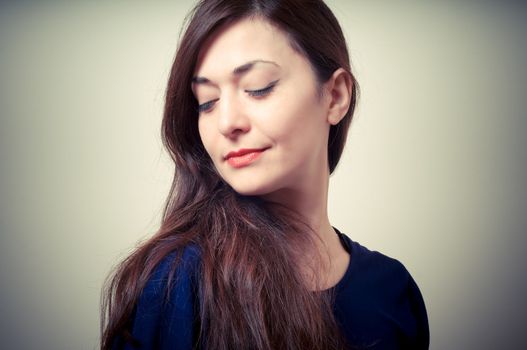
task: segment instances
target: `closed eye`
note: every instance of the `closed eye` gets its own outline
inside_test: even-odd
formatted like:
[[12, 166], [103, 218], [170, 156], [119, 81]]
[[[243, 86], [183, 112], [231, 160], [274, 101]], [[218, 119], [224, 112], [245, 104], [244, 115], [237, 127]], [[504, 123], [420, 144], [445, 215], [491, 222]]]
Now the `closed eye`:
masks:
[[[263, 97], [271, 93], [274, 88], [277, 84], [279, 80], [277, 80], [272, 82], [266, 87], [261, 89], [253, 90], [246, 90], [244, 91], [253, 97]], [[199, 105], [198, 108], [198, 112], [201, 113], [205, 113], [209, 111], [210, 111], [214, 104], [219, 99], [215, 99], [204, 103]]]
[[213, 104], [218, 100], [216, 99], [214, 100], [212, 100], [199, 105], [198, 108], [198, 112], [200, 113], [209, 111], [212, 108]]
[[277, 80], [273, 82], [272, 82], [266, 87], [261, 89], [255, 90], [245, 90], [250, 96], [257, 97], [262, 97], [267, 95], [271, 92], [278, 82], [278, 80]]

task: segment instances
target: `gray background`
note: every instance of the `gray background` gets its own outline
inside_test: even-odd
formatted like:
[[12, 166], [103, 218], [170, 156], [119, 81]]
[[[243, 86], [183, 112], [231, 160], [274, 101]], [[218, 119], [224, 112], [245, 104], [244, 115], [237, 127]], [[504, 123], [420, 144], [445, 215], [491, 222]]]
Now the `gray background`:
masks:
[[[343, 159], [330, 183], [330, 216], [332, 224], [369, 248], [381, 251], [402, 261], [418, 282], [428, 307], [431, 331], [431, 349], [495, 349], [518, 348], [525, 333], [527, 282], [525, 258], [527, 243], [526, 139], [527, 27], [525, 6], [516, 2], [438, 1], [335, 1], [328, 1], [344, 28], [362, 95]], [[140, 240], [152, 234], [158, 226], [163, 202], [169, 187], [172, 168], [162, 148], [159, 133], [165, 86], [183, 18], [193, 1], [67, 3], [66, 2], [26, 2], [0, 4], [0, 346], [7, 349], [94, 349], [98, 345], [100, 288], [107, 273]]]

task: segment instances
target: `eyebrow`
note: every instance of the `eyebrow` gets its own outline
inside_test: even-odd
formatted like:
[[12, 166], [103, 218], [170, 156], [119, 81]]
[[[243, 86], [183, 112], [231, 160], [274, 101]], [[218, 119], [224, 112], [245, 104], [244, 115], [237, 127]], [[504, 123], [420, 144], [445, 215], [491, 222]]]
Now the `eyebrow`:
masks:
[[[232, 71], [232, 75], [235, 76], [240, 76], [245, 74], [251, 70], [255, 65], [259, 63], [270, 64], [280, 68], [280, 67], [276, 62], [265, 60], [259, 59], [255, 59], [257, 60], [252, 60], [244, 64], [237, 67]], [[192, 83], [195, 84], [211, 84], [211, 81], [207, 78], [206, 77], [194, 76], [192, 79]]]

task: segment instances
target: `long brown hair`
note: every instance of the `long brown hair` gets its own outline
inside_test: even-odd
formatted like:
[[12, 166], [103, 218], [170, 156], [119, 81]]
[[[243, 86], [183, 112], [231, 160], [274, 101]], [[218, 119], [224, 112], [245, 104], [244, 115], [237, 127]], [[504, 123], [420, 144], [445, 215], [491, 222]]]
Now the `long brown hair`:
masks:
[[[199, 51], [205, 40], [221, 26], [252, 16], [261, 18], [276, 26], [286, 34], [293, 48], [308, 58], [320, 84], [327, 81], [335, 70], [341, 67], [348, 71], [353, 82], [352, 99], [349, 110], [340, 123], [330, 128], [328, 147], [328, 168], [332, 174], [342, 153], [355, 106], [358, 86], [351, 72], [346, 42], [338, 22], [328, 7], [320, 0], [201, 0], [189, 16], [187, 28], [181, 40], [169, 77], [162, 129], [163, 141], [175, 164], [175, 175], [167, 200], [160, 229], [154, 236], [139, 246], [109, 277], [103, 293], [101, 330], [102, 334], [101, 349], [110, 349], [116, 338], [132, 342], [131, 334], [132, 316], [141, 292], [156, 267], [172, 252], [180, 253], [190, 244], [199, 247], [200, 257], [198, 298], [199, 304], [198, 320], [200, 341], [212, 349], [336, 349], [344, 346], [332, 313], [330, 293], [312, 292], [307, 287], [300, 271], [299, 260], [313, 242], [302, 217], [285, 207], [265, 202], [260, 198], [238, 194], [218, 175], [200, 139], [197, 123], [197, 102], [191, 91], [191, 81]], [[177, 266], [175, 262], [167, 279], [170, 287]]]

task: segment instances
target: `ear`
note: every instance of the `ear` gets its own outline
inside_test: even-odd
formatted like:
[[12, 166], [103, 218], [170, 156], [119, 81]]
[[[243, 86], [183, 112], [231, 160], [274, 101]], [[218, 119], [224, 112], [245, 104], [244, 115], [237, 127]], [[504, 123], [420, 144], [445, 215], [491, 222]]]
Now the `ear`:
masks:
[[327, 120], [331, 125], [335, 125], [339, 123], [345, 115], [349, 108], [352, 96], [352, 88], [353, 84], [351, 76], [347, 71], [342, 68], [338, 68], [333, 74], [326, 84], [326, 90], [329, 101]]

